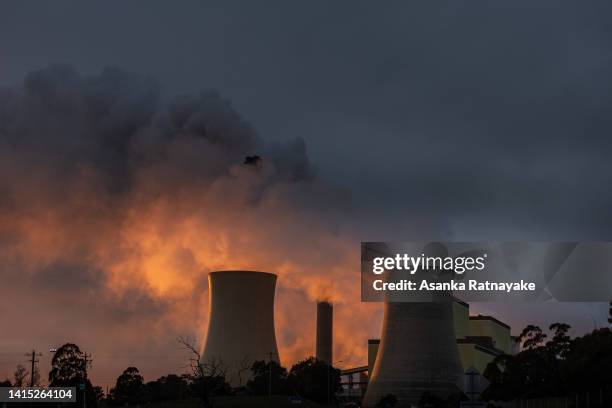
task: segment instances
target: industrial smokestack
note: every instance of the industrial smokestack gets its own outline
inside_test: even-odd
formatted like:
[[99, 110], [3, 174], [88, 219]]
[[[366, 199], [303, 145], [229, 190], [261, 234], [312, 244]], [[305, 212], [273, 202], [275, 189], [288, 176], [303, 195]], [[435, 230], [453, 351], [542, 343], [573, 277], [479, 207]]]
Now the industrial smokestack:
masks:
[[323, 361], [329, 364], [332, 364], [333, 337], [333, 307], [331, 303], [326, 301], [321, 301], [317, 303], [317, 319], [316, 342], [316, 356], [317, 360]]
[[385, 303], [383, 326], [379, 349], [363, 403], [363, 407], [373, 407], [387, 394], [396, 395], [400, 406], [416, 405], [425, 392], [445, 398], [451, 394], [459, 392], [458, 384], [463, 376], [455, 336], [451, 297], [443, 294], [443, 298], [427, 303]]
[[251, 378], [251, 366], [254, 361], [267, 361], [272, 360], [279, 362], [274, 323], [274, 302], [276, 275], [270, 273], [246, 271], [221, 271], [209, 273], [209, 306], [210, 316], [206, 341], [201, 364], [221, 364], [226, 371], [226, 381], [233, 386], [245, 385], [247, 380]]

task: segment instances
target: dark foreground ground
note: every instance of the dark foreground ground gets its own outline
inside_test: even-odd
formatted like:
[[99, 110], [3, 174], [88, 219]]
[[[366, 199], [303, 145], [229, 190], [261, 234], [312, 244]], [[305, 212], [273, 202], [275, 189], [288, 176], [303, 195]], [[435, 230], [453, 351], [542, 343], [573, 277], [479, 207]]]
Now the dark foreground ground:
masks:
[[[214, 401], [214, 408], [286, 408], [323, 408], [324, 406], [305, 400], [298, 404], [292, 402], [285, 396], [274, 396], [270, 397], [264, 396], [234, 396], [230, 397], [217, 397]], [[141, 406], [144, 408], [200, 408], [201, 404], [199, 400], [180, 400], [176, 401], [157, 402]], [[100, 407], [105, 408], [106, 406], [101, 404]]]

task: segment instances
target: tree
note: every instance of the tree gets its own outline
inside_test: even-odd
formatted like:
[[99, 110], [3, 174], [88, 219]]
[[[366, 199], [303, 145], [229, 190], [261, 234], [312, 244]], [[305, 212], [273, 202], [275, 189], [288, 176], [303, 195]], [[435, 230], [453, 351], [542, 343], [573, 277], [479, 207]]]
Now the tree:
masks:
[[19, 387], [19, 388], [28, 386], [29, 384], [27, 378], [29, 374], [28, 370], [22, 365], [18, 364], [15, 371], [13, 375], [13, 381], [14, 379], [13, 386], [15, 387]]
[[340, 370], [334, 368], [330, 365], [313, 357], [311, 357], [295, 364], [290, 371], [287, 382], [291, 390], [297, 394], [320, 403], [326, 403], [333, 400], [336, 393], [341, 389]]
[[252, 379], [247, 382], [247, 387], [256, 395], [268, 395], [270, 391], [270, 383], [272, 394], [283, 395], [287, 393], [287, 370], [275, 361], [266, 362], [264, 361], [257, 361], [252, 364], [251, 370], [252, 372]]
[[553, 333], [552, 338], [544, 347], [538, 345], [542, 337], [535, 326], [527, 326], [524, 338], [533, 341], [518, 354], [498, 356], [487, 368], [484, 375], [490, 381], [490, 385], [483, 393], [483, 398], [490, 400], [507, 400], [523, 398], [554, 397], [606, 388], [612, 381], [612, 332], [609, 328], [599, 329], [578, 338], [570, 339], [568, 333], [571, 326], [561, 323], [556, 323], [549, 326]]
[[208, 407], [212, 406], [212, 401], [215, 395], [223, 395], [230, 393], [230, 387], [225, 380], [226, 372], [226, 365], [219, 359], [211, 359], [205, 362], [202, 361], [201, 355], [194, 343], [187, 338], [179, 337], [178, 342], [190, 353], [189, 364], [191, 371], [192, 387], [195, 395], [201, 398], [204, 407]]
[[517, 384], [516, 372], [515, 356], [503, 354], [495, 358], [492, 362], [487, 365], [483, 375], [490, 383], [489, 387], [482, 393], [482, 398], [486, 400], [508, 400], [517, 397], [513, 394], [520, 388], [520, 384]]
[[129, 367], [117, 378], [115, 387], [110, 392], [113, 403], [120, 405], [134, 405], [142, 402], [144, 394], [144, 382], [143, 378], [136, 367]]
[[484, 371], [483, 376], [491, 383], [499, 383], [501, 380], [502, 376], [502, 372], [499, 367], [497, 363], [495, 361], [491, 361], [486, 367]]
[[94, 386], [93, 389], [93, 394], [95, 395], [96, 401], [100, 402], [100, 401], [104, 400], [105, 396], [105, 394], [103, 388], [100, 386]]
[[552, 355], [557, 358], [564, 358], [569, 350], [571, 342], [571, 338], [569, 337], [568, 333], [571, 327], [570, 325], [563, 323], [554, 323], [548, 327], [554, 333], [552, 339], [546, 343], [546, 347]]
[[612, 343], [612, 330], [608, 328], [603, 328], [573, 340], [562, 368], [562, 374], [568, 389], [574, 392], [582, 392], [590, 390], [608, 387], [612, 382]]
[[172, 401], [184, 399], [190, 396], [190, 378], [184, 375], [180, 376], [174, 374], [170, 374], [153, 381], [151, 381], [145, 384], [145, 401]]
[[490, 385], [483, 393], [483, 398], [491, 400], [509, 400], [517, 398], [531, 398], [560, 395], [563, 391], [563, 386], [561, 382], [556, 358], [543, 347], [525, 349], [516, 355], [501, 355], [495, 358], [485, 371], [485, 377], [490, 381]]
[[85, 388], [84, 392], [77, 391], [77, 404], [82, 405], [83, 397], [85, 397], [87, 407], [94, 408], [97, 406], [97, 402], [93, 387], [87, 376], [88, 357], [76, 344], [70, 343], [66, 343], [58, 349], [55, 353], [51, 363], [51, 370], [49, 374], [49, 387], [76, 387], [78, 390], [82, 384]]
[[544, 333], [543, 333], [540, 327], [533, 325], [529, 325], [524, 328], [518, 338], [521, 343], [524, 349], [534, 349], [540, 346], [546, 338], [548, 336]]
[[68, 343], [60, 347], [55, 353], [51, 363], [52, 368], [49, 374], [49, 382], [51, 387], [64, 386], [74, 386], [87, 380], [87, 356], [76, 344]]
[[386, 395], [382, 397], [378, 403], [376, 404], [375, 408], [392, 408], [396, 406], [397, 402], [397, 398], [395, 395], [391, 394], [386, 394]]

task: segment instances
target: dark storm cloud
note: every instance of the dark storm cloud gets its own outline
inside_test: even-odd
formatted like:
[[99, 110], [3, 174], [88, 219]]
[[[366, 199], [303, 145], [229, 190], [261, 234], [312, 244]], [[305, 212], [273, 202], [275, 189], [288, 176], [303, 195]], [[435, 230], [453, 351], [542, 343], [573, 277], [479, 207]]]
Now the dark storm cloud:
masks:
[[[381, 206], [396, 206], [398, 213], [434, 214], [454, 220], [470, 215], [475, 230], [482, 224], [515, 222], [530, 230], [605, 238], [611, 225], [608, 213], [611, 197], [606, 188], [610, 181], [609, 156], [612, 148], [608, 134], [612, 128], [608, 113], [611, 108], [609, 30], [602, 11], [570, 4], [535, 6], [531, 3], [489, 4], [466, 2], [441, 7], [437, 5], [392, 7], [372, 9], [369, 14], [355, 16], [354, 9], [345, 9], [346, 18], [337, 25], [317, 26], [316, 34], [303, 40], [305, 44], [318, 43], [324, 51], [336, 44], [330, 58], [312, 58], [328, 76], [318, 76], [334, 97], [336, 113], [358, 123], [347, 128], [356, 131], [342, 136], [349, 154], [363, 160], [360, 169], [373, 187]], [[350, 148], [356, 142], [362, 150], [372, 146], [374, 154]], [[366, 136], [370, 142], [358, 142]]]
[[[39, 64], [60, 58], [92, 70], [111, 61], [140, 72], [154, 73], [162, 82], [178, 89], [213, 86], [223, 91], [261, 133], [279, 139], [302, 136], [324, 176], [352, 185], [357, 202], [394, 218], [431, 218], [438, 229], [449, 229], [455, 237], [506, 234], [518, 239], [526, 235], [543, 238], [606, 238], [612, 222], [606, 212], [612, 201], [608, 192], [611, 118], [611, 30], [606, 18], [612, 10], [608, 3], [515, 1], [511, 3], [458, 2], [389, 2], [379, 6], [364, 2], [309, 2], [304, 4], [231, 2], [220, 7], [211, 3], [189, 2], [170, 7], [159, 2], [122, 5], [121, 9], [55, 4], [44, 14], [31, 16], [39, 30], [53, 33]], [[26, 39], [4, 40], [8, 55], [19, 55], [19, 46], [31, 38], [7, 21], [9, 27]], [[17, 21], [23, 10], [5, 14]], [[113, 18], [113, 30], [107, 30], [105, 21]], [[53, 30], [61, 24], [67, 25], [66, 30]], [[87, 16], [100, 15], [98, 23]]]
[[[449, 229], [458, 237], [496, 234], [514, 228], [541, 238], [559, 237], [606, 238], [612, 221], [606, 212], [612, 201], [605, 187], [609, 182], [610, 133], [612, 33], [606, 17], [612, 12], [612, 6], [604, 2], [537, 2], [522, 1], [495, 3], [458, 1], [449, 2], [388, 2], [381, 6], [365, 2], [310, 2], [301, 4], [232, 2], [222, 4], [191, 2], [170, 6], [160, 2], [122, 4], [120, 8], [63, 3], [41, 6], [36, 14], [24, 6], [7, 7], [3, 29], [14, 34], [0, 40], [10, 76], [22, 75], [27, 64], [39, 65], [62, 59], [94, 71], [110, 62], [156, 76], [166, 85], [183, 90], [212, 86], [221, 90], [264, 135], [278, 139], [303, 137], [322, 174], [337, 181], [350, 180], [358, 203], [397, 218], [430, 218], [443, 221], [439, 229]], [[26, 16], [33, 24], [27, 31], [16, 23]], [[497, 232], [482, 229], [499, 223]], [[25, 48], [29, 57], [18, 57]]]

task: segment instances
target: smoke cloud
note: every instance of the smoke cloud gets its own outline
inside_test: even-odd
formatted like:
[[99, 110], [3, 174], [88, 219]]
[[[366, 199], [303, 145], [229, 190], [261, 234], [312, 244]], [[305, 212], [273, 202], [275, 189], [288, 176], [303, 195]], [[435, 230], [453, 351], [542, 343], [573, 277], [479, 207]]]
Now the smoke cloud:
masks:
[[[174, 338], [180, 335], [195, 333], [202, 341], [207, 319], [207, 271], [229, 269], [267, 270], [279, 274], [276, 311], [277, 335], [282, 361], [287, 365], [314, 353], [315, 299], [325, 298], [336, 302], [336, 355], [347, 364], [363, 362], [367, 335], [377, 327], [379, 310], [359, 303], [358, 248], [342, 216], [350, 207], [348, 194], [319, 180], [308, 159], [303, 139], [273, 143], [267, 142], [215, 91], [166, 99], [156, 80], [109, 67], [96, 76], [82, 76], [69, 66], [54, 66], [28, 74], [22, 86], [0, 90], [0, 268], [3, 284], [0, 288], [0, 307], [6, 311], [14, 327], [41, 349], [73, 340], [94, 354], [94, 381], [108, 385], [126, 365], [138, 365], [148, 378], [180, 370], [184, 362]], [[0, 376], [14, 368], [0, 361]], [[25, 345], [8, 343], [10, 350], [21, 350]]]

